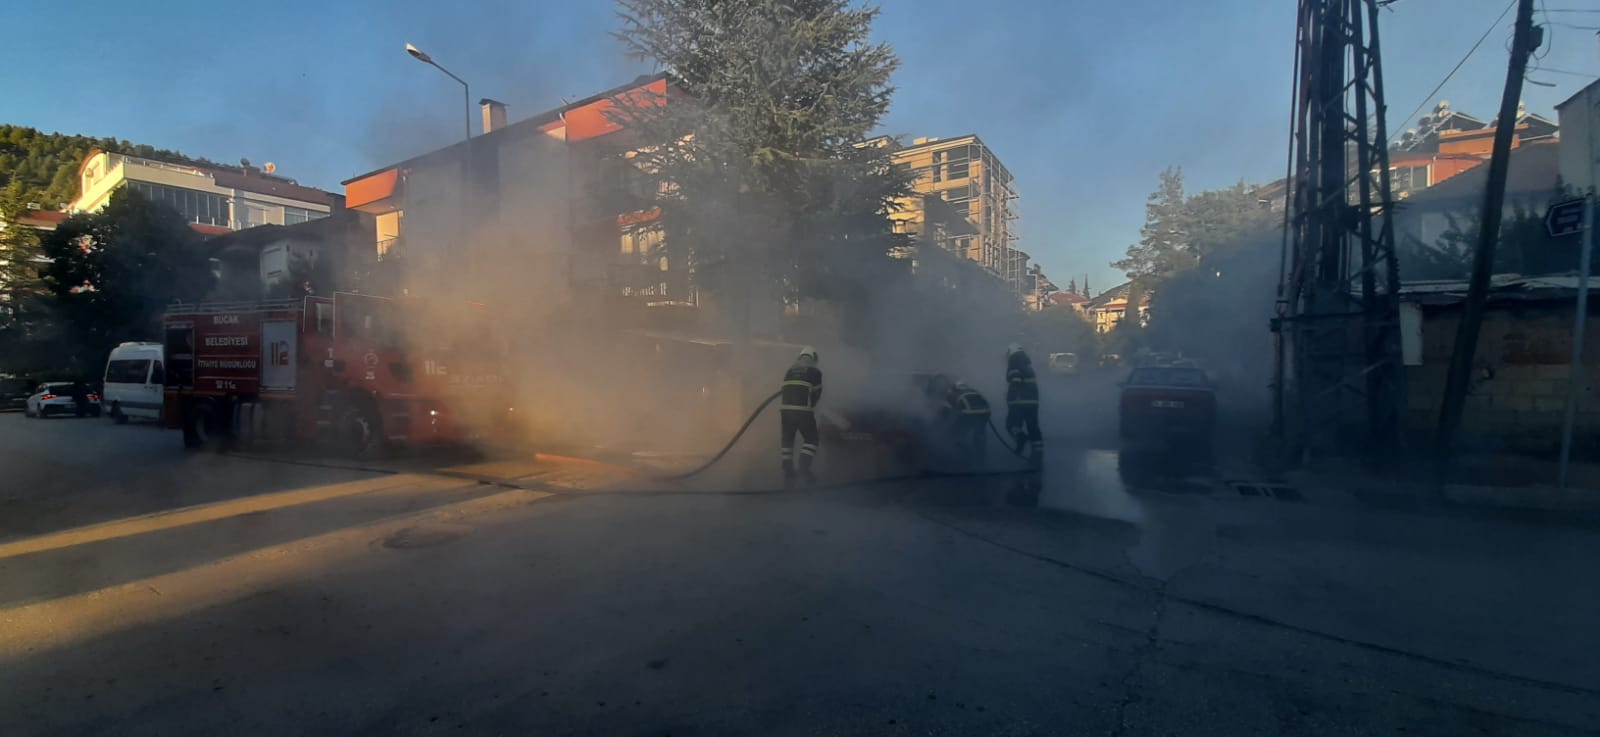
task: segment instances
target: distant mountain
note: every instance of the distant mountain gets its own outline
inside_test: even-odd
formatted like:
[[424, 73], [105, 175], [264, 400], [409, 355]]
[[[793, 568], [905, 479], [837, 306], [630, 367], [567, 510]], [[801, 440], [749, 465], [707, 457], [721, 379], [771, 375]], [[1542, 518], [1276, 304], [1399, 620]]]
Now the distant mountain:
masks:
[[117, 139], [41, 132], [33, 128], [0, 123], [0, 190], [5, 190], [14, 182], [19, 182], [25, 202], [37, 202], [47, 208], [59, 208], [72, 200], [77, 194], [77, 168], [90, 150], [98, 149], [172, 163], [187, 164], [232, 169], [201, 158], [189, 157], [177, 152]]

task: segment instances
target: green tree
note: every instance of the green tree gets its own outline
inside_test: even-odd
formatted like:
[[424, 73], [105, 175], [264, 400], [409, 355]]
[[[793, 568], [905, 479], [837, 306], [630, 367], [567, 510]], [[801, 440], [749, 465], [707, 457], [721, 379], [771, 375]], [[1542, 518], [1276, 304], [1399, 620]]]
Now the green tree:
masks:
[[1130, 279], [1148, 286], [1195, 265], [1198, 261], [1190, 239], [1183, 178], [1181, 167], [1169, 167], [1161, 173], [1159, 187], [1147, 197], [1145, 225], [1141, 229], [1139, 243], [1128, 247], [1125, 258], [1112, 263], [1113, 267], [1123, 270]]
[[16, 222], [27, 212], [27, 197], [20, 182], [14, 181], [0, 191], [0, 221], [8, 225], [0, 233], [0, 371], [11, 373], [31, 373], [61, 368], [64, 360], [61, 335], [54, 317], [51, 296], [39, 273], [46, 262], [40, 245], [39, 232]]
[[893, 88], [888, 84], [898, 62], [889, 46], [869, 42], [876, 9], [841, 0], [618, 0], [622, 29], [615, 34], [632, 55], [669, 70], [669, 83], [687, 99], [636, 101], [620, 106], [619, 118], [638, 135], [631, 162], [656, 181], [663, 203], [667, 251], [693, 264], [701, 288], [724, 293], [753, 284], [792, 303], [804, 298], [835, 300], [847, 308], [864, 306], [874, 293], [873, 285], [894, 270], [886, 253], [899, 242], [886, 216], [907, 191], [905, 173], [892, 165], [888, 147], [860, 145], [887, 110]]
[[114, 194], [106, 208], [97, 213], [71, 217], [41, 240], [42, 252], [51, 261], [42, 272], [73, 348], [71, 359], [74, 368], [86, 374], [93, 372], [109, 348], [124, 340], [149, 339], [157, 334], [161, 312], [174, 301], [198, 301], [212, 289], [213, 276], [202, 237], [186, 225], [175, 211], [149, 202], [137, 193], [123, 189]]
[[27, 196], [21, 182], [14, 181], [0, 190], [0, 233], [0, 310], [5, 310], [39, 287], [39, 268], [42, 261], [38, 231], [18, 224], [17, 220], [27, 213]]
[[[1579, 263], [1581, 239], [1575, 235], [1553, 238], [1549, 236], [1541, 212], [1522, 203], [1517, 203], [1507, 207], [1501, 222], [1500, 239], [1495, 252], [1493, 273], [1532, 275], [1577, 272]], [[1476, 209], [1444, 213], [1448, 227], [1433, 243], [1426, 243], [1409, 234], [1401, 239], [1397, 247], [1400, 272], [1405, 281], [1466, 279], [1470, 276], [1474, 251], [1479, 235], [1481, 215]], [[1600, 263], [1592, 264], [1591, 274], [1600, 272]]]
[[1071, 307], [1053, 306], [1037, 312], [1026, 313], [1023, 318], [1023, 344], [1034, 347], [1042, 353], [1069, 352], [1077, 354], [1085, 366], [1098, 357], [1098, 339], [1093, 326], [1081, 313]]
[[1260, 360], [1257, 350], [1262, 343], [1271, 348], [1267, 321], [1272, 313], [1277, 281], [1278, 236], [1281, 232], [1281, 215], [1264, 206], [1255, 186], [1240, 182], [1228, 187], [1185, 194], [1180, 169], [1169, 169], [1161, 176], [1161, 185], [1150, 197], [1140, 244], [1130, 247], [1127, 258], [1112, 264], [1130, 276], [1130, 305], [1150, 294], [1148, 325], [1143, 328], [1126, 319], [1106, 336], [1107, 351], [1129, 356], [1143, 348], [1164, 353], [1177, 352], [1197, 359], [1212, 372], [1255, 383], [1256, 375], [1245, 376], [1253, 366], [1271, 364]]
[[114, 138], [45, 133], [33, 128], [13, 125], [0, 125], [0, 190], [19, 182], [22, 202], [37, 203], [48, 209], [57, 209], [77, 196], [78, 168], [89, 151], [97, 149], [173, 163], [199, 165], [217, 168], [228, 168], [200, 158], [189, 157], [180, 153]]
[[1162, 173], [1160, 186], [1147, 199], [1147, 221], [1141, 232], [1141, 243], [1129, 247], [1126, 257], [1111, 265], [1125, 271], [1139, 290], [1156, 291], [1162, 283], [1230, 250], [1258, 233], [1281, 226], [1281, 218], [1262, 202], [1255, 187], [1240, 181], [1232, 186], [1185, 195], [1181, 168], [1170, 168]]

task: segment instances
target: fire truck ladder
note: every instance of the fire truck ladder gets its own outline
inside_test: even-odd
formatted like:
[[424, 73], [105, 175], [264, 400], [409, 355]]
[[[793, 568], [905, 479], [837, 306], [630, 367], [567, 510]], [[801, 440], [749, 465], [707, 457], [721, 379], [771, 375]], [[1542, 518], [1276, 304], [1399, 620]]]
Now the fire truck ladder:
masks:
[[1293, 174], [1287, 181], [1284, 247], [1274, 331], [1277, 345], [1274, 413], [1275, 427], [1288, 448], [1319, 454], [1353, 450], [1380, 451], [1395, 447], [1403, 395], [1398, 330], [1398, 268], [1395, 254], [1378, 31], [1379, 0], [1300, 0], [1290, 162]]

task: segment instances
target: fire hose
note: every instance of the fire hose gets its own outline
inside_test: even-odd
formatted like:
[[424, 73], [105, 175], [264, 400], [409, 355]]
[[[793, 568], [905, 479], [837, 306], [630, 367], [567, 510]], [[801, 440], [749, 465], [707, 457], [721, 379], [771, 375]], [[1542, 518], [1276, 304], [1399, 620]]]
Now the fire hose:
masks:
[[769, 405], [781, 395], [781, 391], [774, 393], [763, 401], [748, 418], [723, 448], [703, 464], [688, 471], [666, 475], [648, 474], [653, 478], [659, 480], [682, 480], [696, 475], [710, 468], [724, 457], [742, 437]]
[[[773, 401], [779, 398], [782, 392], [775, 392], [760, 404], [731, 438], [718, 452], [705, 462], [691, 470], [670, 474], [644, 474], [653, 479], [664, 481], [673, 481], [686, 479], [697, 475], [709, 469], [721, 460], [737, 443]], [[921, 473], [907, 476], [909, 478], [918, 478], [930, 476], [949, 477], [964, 476], [1006, 475], [1032, 472], [1031, 468], [1027, 470], [987, 470], [965, 471], [943, 471], [924, 469]], [[988, 427], [1007, 450], [1020, 459], [1027, 461], [1032, 465], [1033, 461], [1021, 452], [1020, 447], [1015, 447], [1002, 436], [992, 421], [988, 420]]]

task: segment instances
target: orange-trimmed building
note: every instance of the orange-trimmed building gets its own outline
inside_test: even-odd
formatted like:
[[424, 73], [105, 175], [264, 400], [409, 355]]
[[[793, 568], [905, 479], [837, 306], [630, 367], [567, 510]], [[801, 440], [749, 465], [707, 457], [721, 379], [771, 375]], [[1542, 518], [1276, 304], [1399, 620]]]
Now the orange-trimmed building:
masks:
[[659, 215], [646, 177], [618, 154], [633, 143], [614, 115], [621, 104], [665, 104], [675, 94], [661, 74], [641, 78], [577, 102], [507, 125], [503, 104], [483, 99], [483, 132], [471, 139], [343, 181], [347, 208], [375, 215], [372, 249], [384, 260], [405, 260], [412, 278], [447, 278], [469, 272], [481, 278], [512, 274], [526, 281], [526, 288], [554, 298], [581, 299], [591, 307], [626, 310], [692, 303], [685, 265], [672, 263], [657, 247], [662, 243]]

